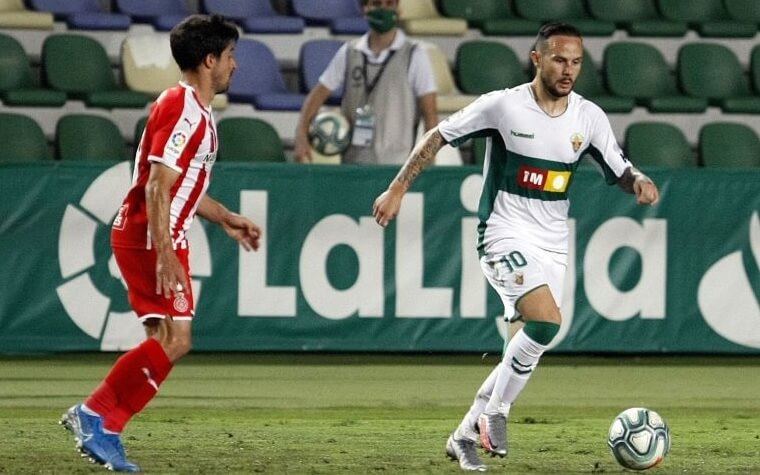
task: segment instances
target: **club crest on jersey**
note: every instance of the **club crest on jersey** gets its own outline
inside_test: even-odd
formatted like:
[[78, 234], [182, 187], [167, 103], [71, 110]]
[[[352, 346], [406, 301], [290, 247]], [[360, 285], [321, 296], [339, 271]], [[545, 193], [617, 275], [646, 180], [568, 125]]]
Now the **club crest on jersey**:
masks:
[[570, 141], [574, 152], [578, 152], [581, 148], [584, 142], [584, 136], [580, 133], [578, 132], [571, 134]]
[[517, 177], [517, 181], [518, 185], [531, 189], [535, 189], [548, 192], [565, 192], [569, 183], [572, 171], [563, 171], [547, 170], [523, 165], [518, 168]]
[[187, 311], [189, 307], [189, 302], [183, 293], [179, 291], [176, 295], [173, 302], [173, 306], [176, 311], [183, 313]]

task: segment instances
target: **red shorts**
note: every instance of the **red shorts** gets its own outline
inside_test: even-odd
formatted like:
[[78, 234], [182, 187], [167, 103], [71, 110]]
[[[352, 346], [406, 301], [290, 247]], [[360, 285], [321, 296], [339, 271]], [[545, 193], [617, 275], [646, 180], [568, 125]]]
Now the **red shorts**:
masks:
[[[151, 249], [142, 249], [114, 247], [113, 252], [128, 290], [128, 299], [132, 308], [141, 320], [149, 318], [171, 316], [176, 319], [190, 319], [194, 314], [194, 300], [191, 287], [167, 299], [162, 294], [156, 294], [156, 252]], [[176, 254], [185, 271], [187, 281], [191, 283], [189, 268], [189, 249], [176, 249]]]

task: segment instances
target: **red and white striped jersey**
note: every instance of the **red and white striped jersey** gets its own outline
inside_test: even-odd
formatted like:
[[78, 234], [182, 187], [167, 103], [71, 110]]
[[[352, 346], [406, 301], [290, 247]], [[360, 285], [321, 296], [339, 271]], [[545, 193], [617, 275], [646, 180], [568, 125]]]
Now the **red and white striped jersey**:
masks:
[[180, 82], [178, 86], [168, 89], [162, 93], [153, 105], [136, 154], [131, 188], [114, 220], [112, 228], [112, 243], [113, 247], [151, 248], [151, 241], [149, 233], [145, 189], [152, 164], [169, 167], [180, 174], [170, 190], [170, 235], [175, 249], [187, 247], [187, 233], [192, 223], [199, 203], [208, 187], [212, 168], [216, 158], [218, 143], [215, 123], [210, 109], [202, 105], [195, 90], [186, 83]]

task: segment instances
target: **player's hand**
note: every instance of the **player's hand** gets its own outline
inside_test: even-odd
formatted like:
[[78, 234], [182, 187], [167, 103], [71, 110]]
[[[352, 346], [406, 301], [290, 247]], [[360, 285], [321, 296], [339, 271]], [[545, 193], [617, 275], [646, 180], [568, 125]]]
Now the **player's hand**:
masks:
[[636, 179], [633, 184], [633, 188], [638, 204], [656, 204], [659, 200], [659, 192], [657, 186], [650, 179]]
[[298, 134], [295, 139], [294, 146], [294, 157], [296, 162], [301, 163], [311, 163], [313, 160], [311, 152], [311, 147], [309, 142], [308, 137], [302, 134]]
[[396, 217], [400, 209], [403, 193], [391, 190], [387, 190], [377, 197], [373, 205], [373, 215], [377, 223], [382, 227], [386, 227], [390, 221]]
[[225, 218], [221, 225], [229, 237], [239, 242], [246, 251], [257, 250], [260, 246], [260, 240], [262, 233], [261, 228], [249, 219], [236, 213], [229, 213]]
[[156, 294], [162, 294], [165, 298], [169, 298], [174, 295], [185, 291], [189, 286], [185, 270], [173, 250], [161, 252], [157, 253], [156, 270]]

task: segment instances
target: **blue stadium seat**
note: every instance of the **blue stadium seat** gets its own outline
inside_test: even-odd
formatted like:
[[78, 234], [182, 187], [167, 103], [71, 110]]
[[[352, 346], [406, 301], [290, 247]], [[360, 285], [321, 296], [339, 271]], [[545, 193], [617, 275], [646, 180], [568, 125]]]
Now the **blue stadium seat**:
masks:
[[[300, 49], [298, 70], [301, 92], [307, 93], [318, 84], [319, 77], [324, 71], [331, 60], [338, 50], [344, 44], [341, 40], [323, 39], [315, 39], [303, 43]], [[343, 92], [343, 87], [333, 92], [329, 98], [327, 103], [331, 105], [336, 105], [340, 103]]]
[[278, 62], [273, 53], [266, 44], [252, 39], [241, 39], [237, 44], [235, 53], [238, 69], [232, 78], [228, 94], [230, 101], [237, 102], [251, 103], [255, 108], [264, 110], [299, 111], [305, 98], [304, 94], [288, 92]]
[[116, 8], [121, 12], [130, 16], [134, 22], [152, 24], [157, 31], [168, 31], [185, 17], [191, 13], [183, 0], [115, 0]]
[[65, 21], [70, 28], [75, 29], [98, 30], [127, 30], [132, 22], [128, 15], [105, 11], [98, 0], [68, 0], [64, 1], [58, 0], [29, 0], [29, 5], [33, 10], [50, 12], [54, 14], [56, 20]]
[[364, 34], [368, 29], [368, 24], [365, 18], [357, 0], [292, 0], [292, 6], [295, 13], [306, 20], [307, 25], [328, 26], [332, 34]]
[[205, 12], [221, 14], [239, 24], [245, 32], [254, 33], [298, 34], [303, 32], [305, 21], [301, 18], [281, 15], [274, 10], [270, 0], [202, 0], [202, 7]]

